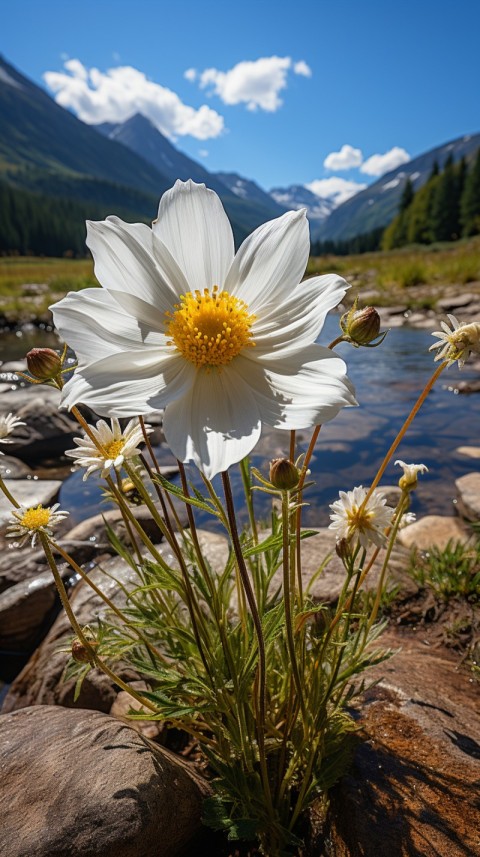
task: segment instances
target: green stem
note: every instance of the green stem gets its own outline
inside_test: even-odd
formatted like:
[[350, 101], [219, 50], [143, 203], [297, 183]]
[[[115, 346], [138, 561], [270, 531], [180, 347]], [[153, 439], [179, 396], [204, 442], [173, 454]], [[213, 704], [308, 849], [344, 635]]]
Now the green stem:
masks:
[[228, 471], [221, 472], [231, 539], [246, 596], [250, 609], [258, 643], [258, 667], [257, 720], [256, 727], [260, 766], [263, 786], [269, 811], [273, 816], [273, 805], [266, 761], [265, 739], [266, 719], [266, 656], [265, 645], [262, 628], [254, 593], [249, 577], [239, 538], [232, 492]]
[[285, 617], [287, 644], [293, 677], [300, 703], [304, 724], [307, 724], [307, 714], [304, 697], [303, 689], [299, 672], [296, 654], [293, 627], [293, 616], [294, 594], [290, 576], [290, 511], [289, 507], [290, 499], [290, 493], [287, 491], [282, 491], [282, 525], [283, 547], [283, 580]]

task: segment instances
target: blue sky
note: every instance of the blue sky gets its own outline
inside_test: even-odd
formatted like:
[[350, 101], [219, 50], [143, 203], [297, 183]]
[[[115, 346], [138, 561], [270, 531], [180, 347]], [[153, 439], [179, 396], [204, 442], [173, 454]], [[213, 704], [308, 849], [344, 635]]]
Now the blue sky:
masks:
[[211, 0], [81, 0], [16, 0], [3, 6], [0, 51], [19, 70], [43, 86], [87, 122], [126, 118], [133, 105], [140, 105], [178, 147], [213, 171], [235, 171], [269, 189], [299, 183], [331, 193], [349, 192], [346, 183], [364, 184], [376, 180], [385, 169], [461, 135], [480, 131], [478, 36], [480, 28], [480, 2], [459, 0], [453, 5], [407, 0], [395, 5], [375, 0], [332, 2], [321, 0], [218, 2]]

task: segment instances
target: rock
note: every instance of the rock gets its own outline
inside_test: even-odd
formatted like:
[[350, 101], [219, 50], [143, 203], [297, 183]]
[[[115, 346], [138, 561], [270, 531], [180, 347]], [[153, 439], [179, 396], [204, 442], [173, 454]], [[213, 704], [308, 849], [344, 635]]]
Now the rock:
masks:
[[414, 547], [424, 551], [434, 547], [443, 550], [449, 542], [459, 542], [466, 544], [472, 537], [472, 531], [460, 518], [434, 515], [428, 515], [400, 530], [399, 537], [400, 543], [408, 548]]
[[26, 580], [36, 577], [46, 569], [44, 552], [42, 548], [37, 548], [33, 549], [29, 546], [22, 548], [17, 548], [13, 546], [13, 540], [4, 539], [0, 552], [0, 593], [9, 588]]
[[462, 380], [456, 384], [454, 389], [460, 394], [470, 394], [475, 393], [480, 391], [480, 381], [476, 380]]
[[[104, 672], [94, 669], [89, 672], [82, 686], [78, 702], [74, 704], [75, 679], [63, 681], [63, 673], [69, 659], [69, 643], [74, 633], [65, 614], [62, 610], [45, 639], [12, 684], [5, 698], [2, 710], [8, 712], [33, 705], [46, 705], [55, 704], [67, 707], [81, 707], [109, 712], [118, 692]], [[122, 586], [130, 589], [140, 581], [124, 560], [116, 557], [102, 563], [105, 573], [99, 567], [89, 571], [89, 578], [120, 608], [124, 605], [126, 596]], [[80, 625], [94, 624], [95, 617], [105, 615], [108, 607], [82, 580], [71, 593], [70, 600]], [[115, 671], [125, 680], [139, 680], [139, 674], [120, 664]], [[108, 577], [107, 573], [116, 578], [118, 582]]]
[[[52, 619], [57, 602], [55, 585], [51, 571], [47, 570], [34, 578], [18, 583], [0, 594], [0, 650], [30, 651], [41, 635], [41, 631]], [[64, 576], [71, 575], [68, 569], [64, 571]]]
[[[10, 408], [19, 419], [23, 420], [26, 424], [15, 429], [9, 449], [12, 454], [26, 461], [37, 461], [43, 458], [58, 456], [68, 449], [73, 447], [73, 438], [79, 431], [79, 426], [75, 419], [64, 410], [59, 411], [60, 393], [57, 389], [42, 385], [29, 387], [35, 392], [25, 395], [21, 390], [21, 397]], [[16, 390], [13, 395], [18, 394], [20, 390]], [[4, 407], [10, 407], [6, 402]], [[2, 402], [6, 401], [4, 395]]]
[[476, 522], [480, 520], [480, 472], [472, 472], [461, 477], [455, 481], [458, 494], [457, 506], [459, 513], [469, 521]]
[[0, 477], [3, 479], [17, 479], [26, 478], [27, 476], [32, 477], [33, 471], [23, 462], [19, 459], [9, 455], [2, 455], [0, 458]]
[[[5, 479], [4, 484], [16, 500], [21, 506], [30, 507], [39, 505], [48, 506], [53, 504], [55, 499], [58, 494], [62, 484], [60, 480], [50, 480], [30, 479], [20, 480]], [[7, 499], [3, 493], [0, 493], [0, 527], [5, 527], [12, 517], [12, 505]]]
[[381, 678], [380, 684], [370, 691], [360, 708], [361, 742], [357, 748], [351, 770], [330, 793], [330, 804], [327, 822], [330, 854], [340, 857], [406, 857], [417, 855], [424, 857], [464, 857], [478, 853], [478, 780], [480, 776], [480, 723], [476, 701], [466, 674], [459, 673], [456, 659], [419, 646], [417, 641], [405, 642], [389, 631], [380, 641], [395, 648], [402, 642], [402, 650], [387, 662], [367, 672], [368, 679]]
[[3, 802], [0, 836], [0, 852], [11, 857], [116, 857], [173, 857], [185, 848], [201, 827], [202, 802], [209, 792], [209, 787], [186, 762], [150, 742], [133, 729], [117, 720], [101, 713], [44, 706], [26, 709], [1, 717], [2, 767], [2, 791], [9, 798]]
[[456, 453], [474, 459], [480, 459], [480, 447], [472, 446], [460, 446], [455, 451]]
[[453, 312], [457, 309], [466, 307], [477, 300], [477, 295], [470, 293], [457, 294], [458, 293], [441, 298], [437, 301], [437, 307], [440, 312]]
[[[160, 734], [161, 730], [161, 725], [158, 721], [138, 720], [131, 720], [128, 715], [132, 710], [136, 712], [144, 711], [142, 704], [125, 691], [120, 691], [117, 696], [110, 710], [110, 715], [126, 723], [150, 740], [156, 740]], [[146, 690], [148, 685], [143, 681], [134, 681], [129, 684], [137, 691]]]

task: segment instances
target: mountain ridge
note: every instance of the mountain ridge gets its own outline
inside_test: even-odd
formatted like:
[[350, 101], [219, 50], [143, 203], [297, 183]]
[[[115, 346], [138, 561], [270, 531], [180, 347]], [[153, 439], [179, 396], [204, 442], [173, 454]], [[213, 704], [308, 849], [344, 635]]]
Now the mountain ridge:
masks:
[[458, 161], [462, 157], [471, 158], [480, 146], [480, 132], [456, 138], [427, 151], [383, 175], [375, 182], [337, 207], [312, 235], [313, 240], [346, 240], [388, 225], [398, 212], [401, 197], [406, 181], [410, 178], [415, 192], [427, 181], [435, 163], [442, 169], [448, 157], [452, 155], [454, 161]]

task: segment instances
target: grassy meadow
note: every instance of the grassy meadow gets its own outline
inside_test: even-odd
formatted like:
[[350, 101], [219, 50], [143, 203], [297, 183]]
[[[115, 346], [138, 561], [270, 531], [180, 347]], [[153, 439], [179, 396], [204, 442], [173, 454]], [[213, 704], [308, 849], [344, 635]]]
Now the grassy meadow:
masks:
[[[358, 293], [361, 301], [384, 306], [399, 304], [411, 309], [435, 308], [435, 302], [454, 286], [460, 291], [467, 290], [480, 293], [480, 236], [451, 243], [409, 247], [396, 250], [347, 256], [310, 257], [306, 276], [331, 272], [339, 273], [352, 284], [351, 299]], [[97, 284], [93, 271], [92, 259], [63, 259], [19, 257], [0, 257], [0, 314], [9, 323], [26, 321], [44, 318], [49, 304], [63, 297], [68, 291], [80, 289]]]
[[346, 278], [353, 286], [351, 294], [359, 294], [360, 299], [382, 306], [402, 304], [411, 309], [432, 308], [448, 289], [455, 285], [459, 292], [467, 290], [480, 293], [480, 235], [460, 241], [426, 246], [417, 245], [396, 250], [367, 253], [359, 255], [311, 257], [307, 269], [307, 275], [335, 272]]

